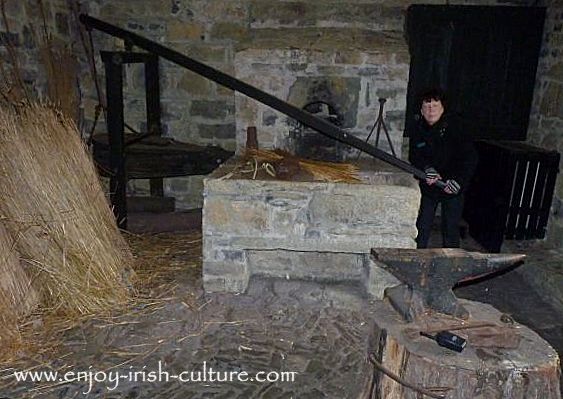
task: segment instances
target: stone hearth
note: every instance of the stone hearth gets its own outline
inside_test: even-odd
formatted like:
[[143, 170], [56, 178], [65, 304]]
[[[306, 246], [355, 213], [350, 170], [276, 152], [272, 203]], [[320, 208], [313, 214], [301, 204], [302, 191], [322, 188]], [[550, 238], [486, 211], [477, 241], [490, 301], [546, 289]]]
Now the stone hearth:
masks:
[[[235, 73], [238, 78], [298, 107], [306, 109], [309, 104], [322, 102], [330, 106], [338, 120], [338, 125], [349, 133], [362, 139], [366, 139], [376, 120], [379, 108], [378, 98], [387, 98], [384, 116], [396, 154], [400, 157], [405, 115], [407, 86], [410, 60], [406, 43], [403, 37], [362, 30], [316, 28], [263, 31], [246, 41], [239, 43], [235, 58]], [[296, 154], [300, 152], [300, 139], [305, 128], [290, 118], [237, 92], [235, 98], [237, 141], [237, 152], [242, 153], [246, 142], [246, 130], [250, 125], [257, 128], [260, 148], [280, 148]], [[335, 148], [339, 159], [355, 158], [358, 151], [346, 146]], [[379, 143], [381, 149], [389, 151], [387, 140], [384, 136]], [[304, 146], [310, 146], [310, 142], [304, 142]]]
[[414, 179], [405, 173], [394, 171], [384, 165], [376, 164], [374, 170], [362, 172], [363, 183], [356, 184], [224, 178], [239, 162], [234, 158], [218, 169], [204, 181], [203, 234], [203, 278], [205, 291], [245, 292], [251, 276], [261, 276], [329, 282], [355, 282], [363, 285], [367, 294], [380, 298], [385, 287], [397, 281], [375, 265], [368, 255], [372, 247], [415, 248], [415, 222], [419, 201], [419, 191]]

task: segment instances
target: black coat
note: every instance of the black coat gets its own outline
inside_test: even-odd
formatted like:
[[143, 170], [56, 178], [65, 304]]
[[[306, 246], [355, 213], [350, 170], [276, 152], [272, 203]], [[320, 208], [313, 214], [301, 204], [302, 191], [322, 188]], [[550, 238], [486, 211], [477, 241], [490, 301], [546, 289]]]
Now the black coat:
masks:
[[[478, 160], [477, 154], [469, 134], [460, 130], [455, 120], [445, 115], [431, 127], [427, 124], [424, 118], [420, 118], [415, 128], [410, 133], [409, 160], [413, 165], [422, 170], [431, 167], [435, 168], [441, 176], [443, 181], [454, 178], [461, 186], [460, 194], [467, 188], [475, 170]], [[422, 193], [436, 197], [446, 198], [452, 196], [435, 187], [427, 185], [423, 180], [420, 184]]]

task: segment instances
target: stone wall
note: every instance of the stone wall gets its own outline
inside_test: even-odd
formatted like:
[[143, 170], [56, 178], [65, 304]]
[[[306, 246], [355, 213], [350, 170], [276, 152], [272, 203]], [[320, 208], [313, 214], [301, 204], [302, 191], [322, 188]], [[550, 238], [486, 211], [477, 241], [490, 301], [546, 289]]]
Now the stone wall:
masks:
[[[243, 48], [235, 54], [236, 77], [300, 108], [317, 101], [329, 102], [339, 114], [341, 127], [354, 136], [365, 141], [375, 122], [379, 108], [378, 98], [385, 98], [385, 121], [394, 151], [400, 157], [404, 125], [409, 64], [408, 48], [403, 38], [349, 30], [305, 29], [297, 30], [280, 29], [283, 40], [275, 40], [265, 33], [258, 39], [243, 44]], [[322, 136], [315, 132], [310, 139], [304, 140], [302, 128], [292, 119], [237, 92], [236, 104], [237, 153], [245, 148], [247, 126], [257, 126], [259, 146], [263, 148], [280, 148], [299, 155], [299, 147], [311, 140], [319, 149]], [[347, 146], [343, 146], [335, 160], [351, 158], [355, 159], [358, 151]], [[383, 133], [378, 147], [390, 153], [388, 141]], [[326, 140], [336, 148], [337, 142], [333, 140]], [[375, 143], [375, 135], [371, 136], [370, 143]], [[355, 38], [352, 45], [348, 41], [351, 36]]]
[[[52, 0], [40, 2], [36, 0], [4, 0], [0, 23], [0, 85], [5, 93], [15, 86], [19, 75], [28, 94], [33, 98], [45, 98], [47, 94], [47, 73], [41, 51], [46, 42], [46, 31], [54, 48], [66, 47], [73, 50], [79, 48], [78, 35], [74, 25], [73, 16], [65, 0]], [[87, 72], [87, 65], [80, 65], [77, 77], [86, 84], [87, 77], [82, 72]], [[79, 57], [82, 53], [78, 50], [75, 54]], [[85, 61], [81, 58], [77, 61]], [[19, 70], [19, 74], [15, 72]]]
[[[548, 9], [544, 31], [544, 38], [539, 62], [528, 136], [528, 141], [541, 147], [552, 150], [556, 150], [563, 155], [563, 5], [556, 0], [548, 1]], [[552, 206], [545, 245], [559, 247], [563, 247], [563, 177], [560, 172], [557, 181]], [[560, 161], [560, 171], [563, 165]]]

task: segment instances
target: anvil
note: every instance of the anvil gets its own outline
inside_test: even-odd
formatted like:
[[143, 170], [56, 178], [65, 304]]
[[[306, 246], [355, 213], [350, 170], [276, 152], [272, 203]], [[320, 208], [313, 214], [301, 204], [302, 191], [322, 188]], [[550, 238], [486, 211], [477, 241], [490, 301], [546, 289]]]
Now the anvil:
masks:
[[410, 249], [388, 248], [376, 248], [371, 250], [372, 256], [384, 268], [400, 280], [403, 284], [399, 286], [387, 289], [385, 293], [394, 307], [406, 320], [411, 321], [427, 310], [431, 310], [461, 318], [467, 318], [469, 314], [458, 301], [452, 290], [457, 283], [469, 281], [516, 265], [524, 261], [525, 255], [519, 254], [485, 254], [477, 252], [470, 252], [460, 249]]

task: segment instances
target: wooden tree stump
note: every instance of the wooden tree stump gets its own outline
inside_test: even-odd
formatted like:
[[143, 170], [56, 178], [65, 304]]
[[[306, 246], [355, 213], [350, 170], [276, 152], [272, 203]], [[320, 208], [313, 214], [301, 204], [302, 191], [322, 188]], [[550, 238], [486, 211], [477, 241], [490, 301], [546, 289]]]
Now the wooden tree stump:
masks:
[[[558, 355], [550, 345], [530, 329], [517, 323], [513, 325], [514, 331], [520, 339], [517, 348], [512, 349], [489, 347], [479, 347], [479, 340], [469, 338], [466, 348], [460, 353], [441, 347], [434, 340], [418, 335], [418, 331], [427, 330], [428, 324], [420, 321], [409, 323], [405, 322], [386, 301], [377, 301], [374, 306], [374, 324], [369, 341], [368, 350], [372, 358], [405, 381], [435, 392], [443, 392], [446, 399], [468, 399], [472, 398], [489, 399], [561, 399], [560, 384], [560, 365]], [[374, 367], [374, 378], [370, 391], [366, 398], [375, 399], [416, 399], [428, 397], [393, 380], [378, 368]], [[503, 324], [500, 321], [502, 314], [490, 305], [463, 300], [463, 304], [470, 312], [472, 316], [471, 322]], [[463, 337], [464, 330], [453, 331]]]

